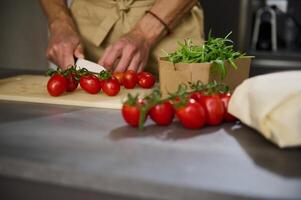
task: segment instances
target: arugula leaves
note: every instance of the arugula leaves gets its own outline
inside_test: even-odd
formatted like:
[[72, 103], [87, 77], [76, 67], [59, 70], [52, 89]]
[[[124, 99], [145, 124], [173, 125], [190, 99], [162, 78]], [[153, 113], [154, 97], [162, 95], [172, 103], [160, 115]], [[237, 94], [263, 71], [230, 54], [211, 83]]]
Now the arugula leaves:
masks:
[[211, 32], [209, 32], [208, 40], [201, 45], [197, 45], [193, 44], [192, 40], [188, 39], [184, 40], [184, 43], [178, 42], [179, 48], [175, 52], [169, 53], [165, 52], [170, 62], [175, 63], [199, 63], [212, 62], [213, 64], [212, 69], [212, 73], [216, 73], [220, 74], [223, 80], [227, 74], [227, 70], [224, 63], [227, 60], [233, 68], [238, 69], [234, 61], [239, 58], [246, 57], [245, 54], [243, 54], [234, 50], [233, 41], [228, 39], [232, 32], [231, 32], [223, 38], [215, 38], [211, 36]]

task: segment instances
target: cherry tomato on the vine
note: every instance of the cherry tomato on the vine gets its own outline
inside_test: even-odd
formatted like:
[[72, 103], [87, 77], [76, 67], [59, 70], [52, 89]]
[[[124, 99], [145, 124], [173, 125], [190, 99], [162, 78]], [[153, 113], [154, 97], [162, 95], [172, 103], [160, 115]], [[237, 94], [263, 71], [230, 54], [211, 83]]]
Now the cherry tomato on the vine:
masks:
[[125, 88], [129, 89], [133, 89], [136, 85], [138, 80], [137, 75], [138, 74], [134, 71], [132, 70], [128, 70], [124, 72], [122, 80], [122, 84], [123, 84]]
[[204, 109], [202, 105], [198, 102], [193, 99], [189, 99], [186, 105], [176, 108], [176, 115], [178, 119], [179, 119], [183, 126], [187, 128], [194, 129], [200, 128], [204, 126], [206, 122], [206, 114]]
[[221, 101], [223, 102], [224, 107], [225, 111], [224, 116], [224, 121], [229, 122], [233, 122], [237, 120], [234, 116], [229, 113], [228, 113], [227, 109], [228, 111], [228, 106], [231, 96], [231, 94], [230, 93], [226, 93], [224, 94], [220, 94]]
[[147, 72], [140, 72], [140, 74], [139, 72], [137, 76], [138, 78], [138, 83], [142, 88], [146, 88], [147, 89], [153, 87], [155, 83], [155, 78], [151, 73]]
[[66, 91], [69, 92], [73, 92], [78, 86], [78, 82], [75, 77], [76, 76], [75, 73], [69, 73], [71, 74], [67, 75], [66, 80], [67, 78], [67, 86]]
[[204, 96], [204, 94], [202, 92], [198, 91], [196, 92], [194, 92], [190, 94], [190, 98], [196, 100], [198, 102], [202, 101], [201, 100]]
[[67, 87], [67, 80], [63, 75], [59, 74], [55, 74], [51, 76], [52, 77], [48, 80], [47, 87], [48, 93], [53, 96], [59, 96], [66, 91]]
[[93, 75], [85, 75], [80, 78], [80, 85], [82, 89], [91, 94], [96, 94], [100, 92], [101, 88], [100, 80], [95, 76]]
[[225, 111], [224, 106], [219, 96], [220, 95], [214, 94], [216, 95], [203, 96], [200, 101], [204, 108], [206, 113], [207, 119], [207, 124], [210, 125], [219, 125], [223, 120], [224, 113]]
[[138, 127], [139, 123], [139, 119], [140, 113], [139, 107], [135, 105], [132, 105], [124, 104], [122, 108], [122, 114], [125, 121], [130, 125], [134, 127]]
[[101, 87], [103, 92], [109, 96], [115, 96], [119, 93], [120, 89], [120, 84], [117, 79], [113, 78], [110, 78], [106, 80], [102, 80], [101, 83]]
[[169, 101], [165, 101], [165, 102], [158, 104], [152, 107], [149, 112], [150, 118], [157, 124], [162, 126], [166, 126], [172, 123], [175, 113], [172, 105]]
[[[140, 112], [140, 107], [145, 104], [145, 101], [141, 99], [135, 98], [131, 96], [131, 97], [128, 101], [123, 104], [122, 109], [122, 115], [127, 124], [128, 124], [134, 127], [138, 127], [139, 126]], [[148, 115], [146, 115], [144, 121], [147, 119]]]
[[119, 81], [120, 85], [122, 85], [123, 79], [123, 74], [125, 73], [121, 72], [115, 72], [113, 73], [113, 77], [114, 77]]

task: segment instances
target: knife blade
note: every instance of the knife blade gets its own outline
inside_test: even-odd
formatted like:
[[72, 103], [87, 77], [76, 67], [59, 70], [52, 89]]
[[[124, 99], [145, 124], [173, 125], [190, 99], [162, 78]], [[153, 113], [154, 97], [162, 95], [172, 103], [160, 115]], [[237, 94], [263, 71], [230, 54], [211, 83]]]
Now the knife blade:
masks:
[[97, 73], [101, 72], [103, 70], [107, 71], [106, 68], [98, 64], [85, 59], [79, 58], [78, 58], [75, 64], [79, 69], [85, 68], [89, 71]]

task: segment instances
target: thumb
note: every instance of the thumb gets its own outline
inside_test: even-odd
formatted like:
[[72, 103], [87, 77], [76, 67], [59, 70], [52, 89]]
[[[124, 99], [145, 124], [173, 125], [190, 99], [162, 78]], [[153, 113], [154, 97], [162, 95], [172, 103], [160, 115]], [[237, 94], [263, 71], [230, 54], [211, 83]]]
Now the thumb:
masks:
[[83, 52], [83, 48], [81, 44], [79, 44], [74, 51], [74, 56], [77, 58], [84, 58], [85, 57]]

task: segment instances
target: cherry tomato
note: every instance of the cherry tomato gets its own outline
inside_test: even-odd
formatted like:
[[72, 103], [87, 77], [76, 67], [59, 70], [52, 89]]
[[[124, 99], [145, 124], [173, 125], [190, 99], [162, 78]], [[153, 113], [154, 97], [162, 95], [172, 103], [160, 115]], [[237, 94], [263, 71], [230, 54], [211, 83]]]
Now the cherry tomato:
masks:
[[225, 114], [224, 106], [219, 96], [220, 95], [211, 95], [209, 96], [203, 96], [200, 101], [204, 108], [206, 113], [207, 119], [207, 124], [210, 125], [219, 125], [223, 120], [224, 112]]
[[110, 78], [106, 80], [102, 80], [101, 83], [101, 87], [104, 93], [105, 93], [109, 96], [115, 96], [119, 93], [120, 89], [120, 84], [118, 80], [114, 78]]
[[67, 87], [67, 82], [66, 78], [62, 75], [58, 74], [54, 74], [48, 81], [47, 86], [48, 93], [53, 96], [59, 96], [66, 91]]
[[134, 88], [135, 87], [138, 80], [136, 72], [132, 70], [129, 70], [125, 71], [123, 75], [122, 84], [123, 84], [125, 88], [130, 89]]
[[198, 102], [193, 99], [189, 99], [188, 103], [184, 106], [182, 106], [178, 108], [176, 108], [176, 115], [178, 119], [179, 119], [183, 126], [187, 128], [194, 129], [200, 128], [204, 126], [206, 122], [206, 114], [204, 109], [202, 105]]
[[196, 100], [198, 102], [202, 101], [201, 100], [204, 96], [205, 95], [201, 92], [193, 92], [192, 95], [191, 93], [189, 98]]
[[115, 72], [113, 73], [113, 77], [114, 77], [119, 81], [120, 85], [122, 85], [123, 79], [123, 72]]
[[138, 84], [143, 88], [149, 88], [153, 87], [153, 86], [155, 83], [155, 79], [153, 75], [151, 73], [147, 72], [140, 72], [140, 74], [139, 72], [137, 76], [138, 78]]
[[134, 105], [124, 104], [122, 108], [122, 113], [123, 117], [127, 124], [128, 124], [134, 127], [138, 127], [139, 123], [139, 119], [140, 113], [139, 107], [136, 105]]
[[101, 89], [101, 85], [99, 80], [96, 76], [92, 75], [85, 75], [80, 78], [80, 85], [82, 89], [91, 94], [95, 94], [99, 93]]
[[150, 109], [149, 114], [151, 119], [157, 124], [162, 126], [166, 126], [172, 123], [175, 114], [174, 111], [172, 104], [168, 101], [166, 101], [164, 102], [156, 105]]
[[221, 101], [223, 102], [224, 107], [225, 111], [224, 116], [224, 121], [229, 122], [233, 122], [237, 120], [234, 116], [229, 113], [228, 113], [227, 109], [228, 111], [228, 106], [231, 96], [231, 94], [230, 93], [226, 93], [224, 94], [220, 94]]
[[75, 74], [73, 73], [71, 73], [66, 77], [67, 81], [67, 86], [66, 91], [69, 92], [73, 92], [78, 86], [78, 82], [75, 78]]

